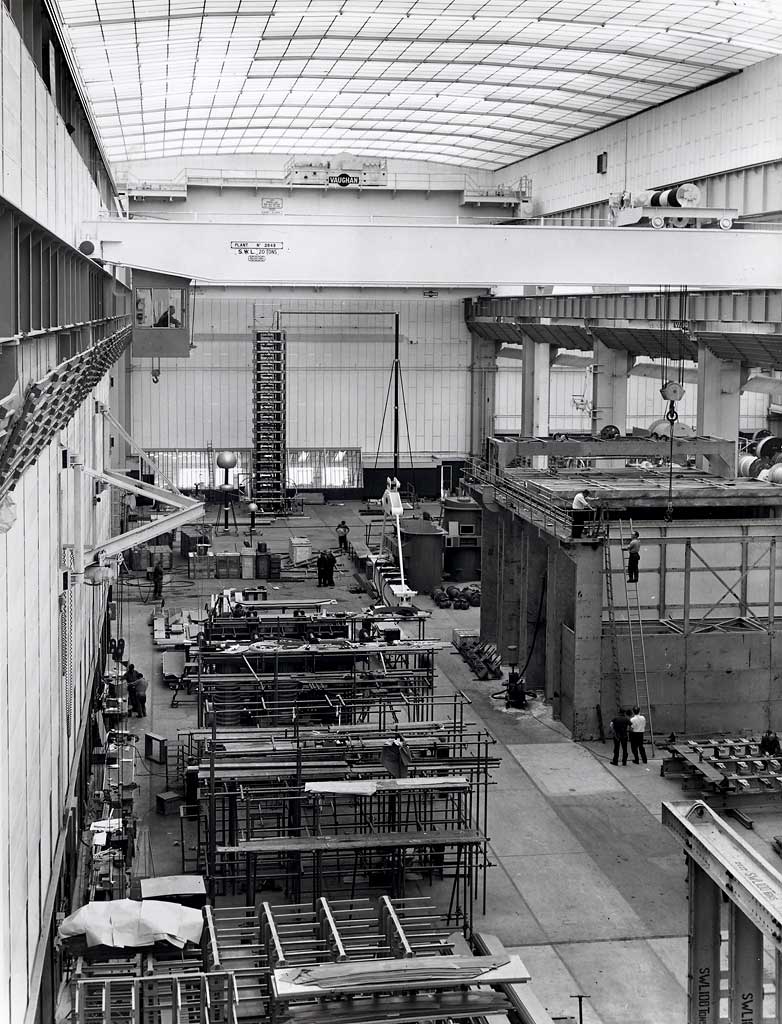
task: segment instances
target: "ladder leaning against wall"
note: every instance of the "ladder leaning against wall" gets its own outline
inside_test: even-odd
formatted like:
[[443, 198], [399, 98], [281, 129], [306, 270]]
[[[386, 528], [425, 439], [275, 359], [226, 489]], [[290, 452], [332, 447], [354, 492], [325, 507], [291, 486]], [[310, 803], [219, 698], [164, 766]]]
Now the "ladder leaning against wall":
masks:
[[[633, 525], [630, 519], [626, 532], [624, 522], [620, 519], [618, 524], [624, 583], [624, 587], [628, 634], [632, 668], [637, 704], [646, 716], [649, 731], [651, 752], [655, 752], [653, 726], [649, 693], [648, 677], [643, 620], [637, 580], [631, 583], [628, 579], [628, 563], [626, 544], [632, 536]], [[610, 540], [605, 543], [610, 547]]]

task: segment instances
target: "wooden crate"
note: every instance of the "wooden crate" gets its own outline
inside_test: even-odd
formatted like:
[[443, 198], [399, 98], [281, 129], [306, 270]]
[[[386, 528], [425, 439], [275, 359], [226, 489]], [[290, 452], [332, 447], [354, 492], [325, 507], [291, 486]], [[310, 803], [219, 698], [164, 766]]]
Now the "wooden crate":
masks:
[[216, 562], [214, 554], [210, 552], [204, 555], [198, 555], [191, 552], [188, 556], [188, 574], [190, 578], [216, 578]]
[[237, 552], [220, 552], [215, 555], [216, 569], [217, 578], [226, 579], [237, 579], [241, 578], [241, 554]]

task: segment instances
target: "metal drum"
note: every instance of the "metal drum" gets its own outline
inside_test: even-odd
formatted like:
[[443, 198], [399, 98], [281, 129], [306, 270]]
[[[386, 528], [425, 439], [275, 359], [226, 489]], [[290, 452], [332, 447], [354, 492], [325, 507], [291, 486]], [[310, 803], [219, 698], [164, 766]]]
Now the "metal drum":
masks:
[[744, 454], [739, 457], [738, 464], [738, 477], [750, 477], [750, 468], [754, 462], [758, 461], [754, 455], [750, 454]]
[[772, 467], [768, 474], [767, 481], [772, 484], [777, 485], [782, 485], [782, 463], [775, 463]]
[[756, 453], [758, 457], [773, 461], [782, 451], [782, 437], [778, 437], [769, 435], [758, 439], [756, 443]]
[[759, 479], [762, 472], [772, 469], [772, 463], [766, 459], [756, 458], [749, 468], [749, 477], [755, 479]]

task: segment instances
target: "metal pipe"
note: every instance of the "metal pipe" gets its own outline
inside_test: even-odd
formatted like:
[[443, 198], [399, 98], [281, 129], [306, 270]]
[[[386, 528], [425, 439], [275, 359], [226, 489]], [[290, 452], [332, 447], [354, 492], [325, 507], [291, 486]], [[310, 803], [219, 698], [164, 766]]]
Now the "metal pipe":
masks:
[[[395, 311], [394, 316], [394, 397], [393, 420], [393, 469], [394, 477], [398, 479], [399, 467], [399, 371], [400, 367], [399, 360], [400, 321], [399, 313]], [[401, 545], [400, 547], [400, 564], [401, 562]]]

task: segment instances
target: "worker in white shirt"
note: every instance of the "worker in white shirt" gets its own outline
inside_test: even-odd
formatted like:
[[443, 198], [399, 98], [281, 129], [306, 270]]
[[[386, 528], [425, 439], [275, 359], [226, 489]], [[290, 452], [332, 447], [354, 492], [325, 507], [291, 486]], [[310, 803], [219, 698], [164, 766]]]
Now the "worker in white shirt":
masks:
[[575, 496], [572, 503], [572, 517], [573, 523], [572, 536], [575, 540], [581, 537], [589, 513], [594, 512], [595, 506], [590, 503], [591, 491], [585, 488], [582, 492], [578, 492]]
[[646, 724], [646, 719], [640, 712], [640, 708], [637, 706], [633, 707], [633, 714], [630, 720], [630, 735], [629, 733], [631, 752], [634, 759], [634, 763], [639, 764], [639, 753], [641, 761], [645, 764], [647, 763], [647, 756], [644, 747], [644, 735]]

